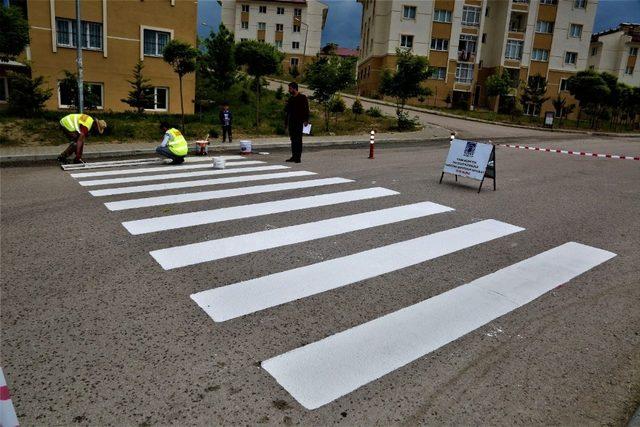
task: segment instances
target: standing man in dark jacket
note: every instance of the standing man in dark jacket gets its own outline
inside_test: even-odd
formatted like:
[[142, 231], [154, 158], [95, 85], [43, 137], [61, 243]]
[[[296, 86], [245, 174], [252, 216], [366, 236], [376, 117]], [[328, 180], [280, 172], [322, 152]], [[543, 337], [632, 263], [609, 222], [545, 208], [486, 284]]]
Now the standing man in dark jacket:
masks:
[[309, 106], [307, 97], [299, 92], [298, 83], [292, 82], [288, 86], [290, 97], [285, 108], [285, 128], [288, 128], [291, 144], [292, 157], [285, 161], [289, 162], [301, 163], [302, 146], [303, 126], [308, 126], [309, 116]]
[[223, 102], [223, 109], [220, 111], [219, 116], [220, 123], [222, 126], [222, 143], [226, 142], [227, 136], [230, 144], [232, 141], [232, 114], [229, 108], [228, 102]]

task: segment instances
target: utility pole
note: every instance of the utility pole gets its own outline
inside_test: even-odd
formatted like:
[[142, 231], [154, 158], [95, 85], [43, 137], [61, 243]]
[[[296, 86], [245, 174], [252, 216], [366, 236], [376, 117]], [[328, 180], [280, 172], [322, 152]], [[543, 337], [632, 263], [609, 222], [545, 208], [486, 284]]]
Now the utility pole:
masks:
[[79, 113], [83, 113], [83, 71], [82, 48], [82, 32], [81, 17], [80, 0], [76, 0], [76, 29], [77, 59], [77, 72], [78, 94], [78, 107]]

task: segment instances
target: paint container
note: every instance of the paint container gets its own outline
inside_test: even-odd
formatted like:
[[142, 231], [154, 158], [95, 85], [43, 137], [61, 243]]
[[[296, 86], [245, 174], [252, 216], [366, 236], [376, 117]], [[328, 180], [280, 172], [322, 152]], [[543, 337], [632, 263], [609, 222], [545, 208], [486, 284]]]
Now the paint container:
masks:
[[239, 154], [246, 155], [251, 154], [252, 150], [252, 144], [250, 140], [241, 140], [240, 143], [240, 149], [241, 153]]
[[218, 157], [213, 157], [213, 168], [216, 169], [225, 169], [225, 167], [226, 163], [224, 158]]

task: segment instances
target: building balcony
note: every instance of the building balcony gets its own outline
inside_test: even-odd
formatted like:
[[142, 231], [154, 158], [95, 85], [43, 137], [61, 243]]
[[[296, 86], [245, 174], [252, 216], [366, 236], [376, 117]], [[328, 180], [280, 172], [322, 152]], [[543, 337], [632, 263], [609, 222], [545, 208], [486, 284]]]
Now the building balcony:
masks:
[[468, 51], [464, 50], [460, 50], [462, 51], [458, 51], [458, 62], [468, 62], [475, 63], [476, 60], [476, 56], [475, 52]]

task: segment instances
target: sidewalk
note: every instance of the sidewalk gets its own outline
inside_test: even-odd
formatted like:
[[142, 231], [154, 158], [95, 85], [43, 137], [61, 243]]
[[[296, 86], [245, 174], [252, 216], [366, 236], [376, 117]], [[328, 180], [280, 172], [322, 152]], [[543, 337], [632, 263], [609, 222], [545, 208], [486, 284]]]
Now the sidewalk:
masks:
[[[85, 159], [93, 159], [153, 154], [159, 142], [141, 143], [93, 143], [89, 141], [85, 147], [83, 157]], [[64, 149], [66, 144], [55, 146], [38, 146], [28, 147], [16, 146], [0, 147], [0, 164], [19, 162], [54, 160]], [[412, 143], [446, 139], [451, 135], [447, 130], [437, 127], [427, 126], [423, 129], [415, 132], [397, 133], [381, 133], [376, 135], [376, 143], [388, 143], [399, 142]], [[369, 144], [370, 134], [362, 135], [348, 135], [313, 137], [314, 136], [304, 138], [305, 148], [333, 146], [348, 146]], [[276, 148], [290, 148], [290, 141], [288, 137], [251, 138], [253, 153]], [[212, 142], [209, 148], [209, 152], [240, 152], [239, 139], [231, 144], [223, 144], [219, 142]], [[194, 144], [190, 141], [190, 148], [195, 149]]]

